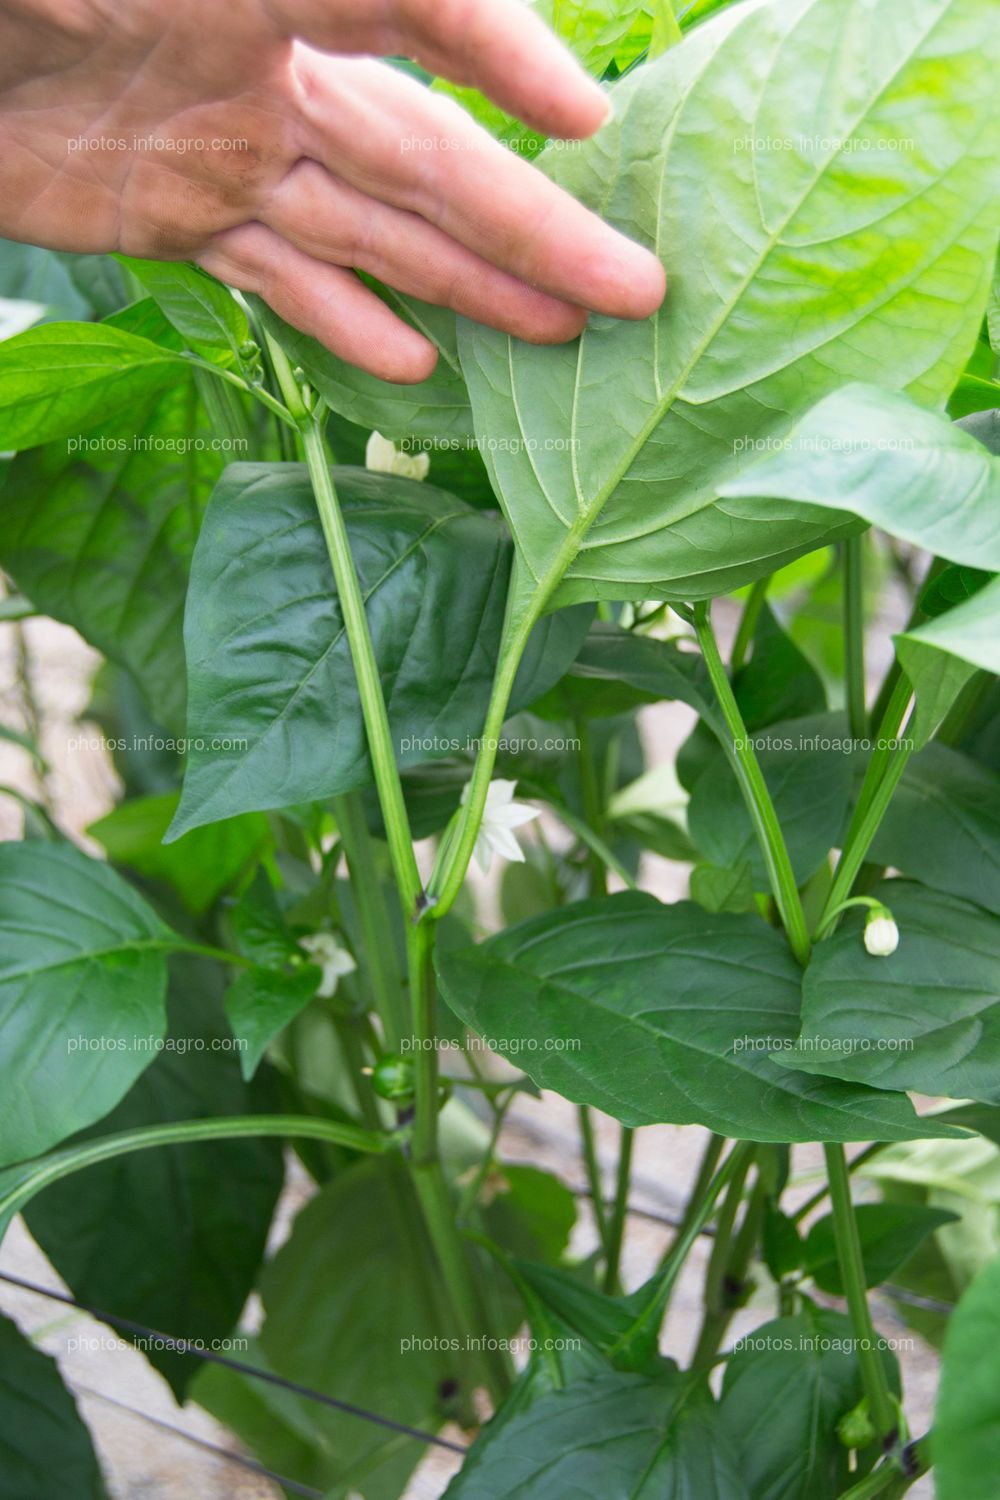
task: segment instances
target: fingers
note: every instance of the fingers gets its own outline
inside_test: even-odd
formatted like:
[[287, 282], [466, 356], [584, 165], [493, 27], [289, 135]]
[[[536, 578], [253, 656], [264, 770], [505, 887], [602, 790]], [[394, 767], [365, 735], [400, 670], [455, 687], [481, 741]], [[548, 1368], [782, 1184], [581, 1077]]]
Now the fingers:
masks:
[[536, 343], [562, 342], [579, 335], [586, 319], [583, 310], [548, 296], [495, 267], [418, 216], [381, 203], [332, 176], [315, 162], [301, 161], [269, 199], [260, 216], [268, 226], [301, 251], [317, 259], [364, 270], [398, 290], [452, 309], [473, 319]]
[[351, 271], [317, 261], [283, 241], [273, 230], [255, 222], [219, 235], [198, 255], [198, 263], [213, 275], [239, 289], [259, 294], [288, 324], [312, 336], [345, 361], [388, 381], [410, 384], [429, 378], [438, 357], [434, 345], [391, 312]]
[[474, 85], [509, 112], [548, 134], [579, 139], [590, 135], [608, 118], [608, 99], [543, 21], [520, 0], [363, 0], [266, 0], [266, 11], [280, 31], [327, 52], [402, 53], [416, 58], [429, 70], [459, 83]]
[[604, 223], [531, 165], [497, 143], [451, 100], [432, 93], [401, 73], [373, 61], [324, 58], [303, 48], [297, 61], [302, 87], [301, 107], [306, 127], [306, 152], [359, 190], [396, 207], [417, 214], [486, 261], [559, 300], [618, 317], [645, 318], [659, 306], [665, 291], [664, 271], [656, 257]]

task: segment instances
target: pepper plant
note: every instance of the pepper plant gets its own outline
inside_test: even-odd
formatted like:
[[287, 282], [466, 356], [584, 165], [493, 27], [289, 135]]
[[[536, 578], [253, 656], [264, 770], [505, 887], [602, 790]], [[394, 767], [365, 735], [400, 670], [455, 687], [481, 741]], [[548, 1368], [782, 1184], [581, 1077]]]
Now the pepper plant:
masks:
[[[664, 259], [670, 290], [658, 315], [634, 326], [597, 316], [573, 345], [536, 348], [376, 287], [439, 347], [437, 371], [419, 386], [388, 387], [191, 266], [4, 250], [4, 291], [43, 317], [0, 345], [6, 619], [42, 613], [73, 625], [106, 658], [87, 717], [111, 744], [125, 794], [79, 848], [25, 796], [25, 841], [0, 847], [0, 1226], [18, 1213], [79, 1301], [206, 1347], [231, 1335], [255, 1287], [264, 1313], [242, 1362], [402, 1424], [472, 1444], [446, 1492], [454, 1500], [690, 1495], [706, 1500], [899, 1496], [932, 1467], [940, 1500], [995, 1500], [1000, 1453], [1000, 1260], [954, 1251], [961, 1218], [925, 1187], [993, 1159], [1000, 1136], [1000, 365], [995, 7], [987, 0], [701, 0], [682, 14], [606, 0], [546, 12], [612, 94], [615, 115], [591, 142], [541, 148], [538, 167]], [[148, 1357], [302, 1493], [399, 1497], [423, 1452], [418, 1440], [166, 1347]], [[53, 1366], [5, 1323], [0, 1494], [21, 1500], [106, 1493], [90, 1441]], [[702, 1128], [703, 1163], [663, 1260], [639, 1286], [622, 1287], [634, 1132], [661, 1123]], [[944, 1358], [934, 1427], [913, 1429], [894, 1353], [875, 1331], [868, 1291], [885, 1281]], [[578, 1106], [580, 1153], [565, 1179], [504, 1157], [507, 1111], [544, 1089]], [[700, 1240], [709, 1243], [701, 1332], [682, 1365], [660, 1353], [677, 1279]], [[669, 784], [646, 764], [636, 715], [664, 702], [695, 716]], [[311, 1184], [286, 1239], [264, 1249], [290, 1153]], [[502, 920], [486, 925], [468, 878], [473, 856], [511, 858], [493, 892]], [[642, 888], [650, 852], [689, 872], [689, 898], [668, 904]], [[543, 145], [467, 90], [459, 95], [513, 150]], [[589, 1193], [597, 1247], [582, 1262], [568, 1253], [582, 1182]], [[600, 1176], [595, 1111], [620, 1123], [613, 1188]], [[797, 1195], [794, 1149], [819, 1144], [826, 1175]], [[890, 640], [878, 607], [890, 586], [908, 618]], [[756, 1333], [733, 1341], [732, 1318], [752, 1298]], [[532, 1352], [512, 1361], [512, 1340], [527, 1325]]]

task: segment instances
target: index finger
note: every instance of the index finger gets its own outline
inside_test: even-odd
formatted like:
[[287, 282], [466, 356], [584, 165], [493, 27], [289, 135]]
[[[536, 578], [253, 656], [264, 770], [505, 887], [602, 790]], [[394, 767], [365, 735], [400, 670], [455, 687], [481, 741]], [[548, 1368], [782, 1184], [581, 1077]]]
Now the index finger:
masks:
[[264, 0], [268, 16], [284, 35], [298, 38], [325, 52], [402, 54], [416, 58], [425, 68], [458, 84], [475, 86], [508, 112], [548, 135], [582, 139], [597, 130], [610, 114], [608, 98], [543, 21], [520, 0], [336, 0]]

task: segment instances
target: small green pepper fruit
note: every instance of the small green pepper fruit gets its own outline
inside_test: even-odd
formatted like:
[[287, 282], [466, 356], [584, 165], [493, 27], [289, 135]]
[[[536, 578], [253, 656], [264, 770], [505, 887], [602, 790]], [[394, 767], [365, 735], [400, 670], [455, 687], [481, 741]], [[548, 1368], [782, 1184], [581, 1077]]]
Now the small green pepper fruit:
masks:
[[381, 1098], [398, 1104], [409, 1103], [414, 1096], [413, 1061], [398, 1054], [389, 1053], [382, 1056], [373, 1068], [372, 1081], [375, 1092]]
[[842, 1417], [836, 1429], [839, 1440], [845, 1447], [853, 1449], [862, 1449], [874, 1441], [876, 1434], [870, 1418], [867, 1398], [863, 1398], [854, 1408]]

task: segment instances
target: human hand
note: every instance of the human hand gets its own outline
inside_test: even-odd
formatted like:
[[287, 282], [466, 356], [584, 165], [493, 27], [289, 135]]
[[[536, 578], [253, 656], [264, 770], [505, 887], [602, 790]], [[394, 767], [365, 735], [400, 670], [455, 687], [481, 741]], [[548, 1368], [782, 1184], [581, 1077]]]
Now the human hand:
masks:
[[647, 317], [662, 301], [665, 277], [656, 257], [604, 224], [527, 163], [495, 142], [454, 102], [366, 53], [407, 55], [456, 82], [475, 85], [509, 111], [548, 134], [583, 139], [607, 117], [607, 98], [521, 0], [228, 0], [217, 8], [198, 0], [5, 0], [0, 7], [0, 235], [51, 248], [194, 261], [232, 286], [259, 293], [282, 317], [350, 362], [386, 379], [413, 383], [429, 376], [437, 354], [429, 341], [399, 318], [353, 273], [356, 267], [405, 292], [536, 342], [560, 342], [579, 334], [589, 309], [629, 319]]

